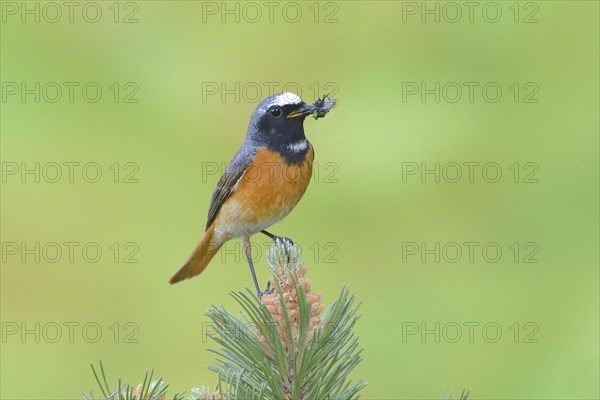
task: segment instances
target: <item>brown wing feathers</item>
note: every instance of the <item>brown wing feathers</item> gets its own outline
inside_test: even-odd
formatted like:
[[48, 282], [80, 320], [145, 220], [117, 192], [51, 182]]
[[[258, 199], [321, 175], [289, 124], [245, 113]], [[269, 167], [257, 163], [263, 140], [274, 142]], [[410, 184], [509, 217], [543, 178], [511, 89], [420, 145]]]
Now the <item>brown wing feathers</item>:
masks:
[[221, 207], [234, 190], [239, 180], [252, 162], [255, 156], [256, 150], [248, 150], [242, 147], [236, 154], [219, 181], [213, 193], [209, 209], [208, 218], [206, 229], [202, 239], [192, 254], [185, 263], [170, 280], [171, 284], [187, 279], [199, 274], [203, 271], [222, 245], [223, 243], [214, 238], [214, 227], [212, 225]]
[[219, 180], [213, 193], [209, 209], [206, 227], [208, 229], [216, 217], [221, 207], [234, 190], [239, 180], [254, 159], [256, 152], [256, 148], [247, 149], [243, 146], [238, 151]]

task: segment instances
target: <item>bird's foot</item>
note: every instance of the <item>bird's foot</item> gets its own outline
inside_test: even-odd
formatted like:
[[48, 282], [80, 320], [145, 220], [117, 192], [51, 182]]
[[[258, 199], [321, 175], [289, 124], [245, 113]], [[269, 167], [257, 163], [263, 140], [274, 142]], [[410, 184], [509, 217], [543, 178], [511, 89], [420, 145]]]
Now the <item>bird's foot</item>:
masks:
[[282, 243], [285, 251], [286, 257], [288, 264], [290, 261], [290, 256], [288, 248], [288, 246], [293, 246], [294, 244], [293, 240], [288, 237], [279, 236], [275, 236], [274, 239], [273, 239], [275, 243]]
[[257, 290], [257, 295], [259, 299], [262, 298], [263, 295], [268, 295], [274, 292], [274, 289], [271, 288], [271, 284], [268, 280], [266, 290], [264, 291]]

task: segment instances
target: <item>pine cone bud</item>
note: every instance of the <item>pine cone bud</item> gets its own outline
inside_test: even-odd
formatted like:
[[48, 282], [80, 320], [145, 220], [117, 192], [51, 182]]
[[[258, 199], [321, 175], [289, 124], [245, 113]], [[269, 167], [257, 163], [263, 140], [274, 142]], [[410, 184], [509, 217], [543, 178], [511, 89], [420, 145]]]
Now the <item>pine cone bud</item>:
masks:
[[147, 397], [143, 399], [142, 398], [142, 394], [143, 384], [142, 383], [138, 384], [135, 390], [131, 399], [128, 398], [127, 393], [124, 393], [124, 396], [123, 396], [125, 400], [165, 400], [165, 397], [162, 397], [158, 398], [154, 396], [151, 397], [153, 398]]
[[[308, 331], [308, 340], [311, 340], [318, 328], [322, 327], [322, 321], [321, 316], [324, 306], [321, 302], [322, 294], [311, 292], [311, 282], [305, 276], [307, 269], [301, 260], [300, 249], [294, 244], [278, 242], [270, 248], [267, 254], [267, 261], [273, 276], [270, 280], [270, 286], [274, 289], [272, 293], [263, 295], [261, 301], [269, 311], [274, 321], [285, 352], [293, 349], [288, 349], [288, 340], [285, 316], [280, 300], [282, 295], [289, 317], [292, 340], [295, 348], [299, 348], [300, 332], [300, 310], [294, 282], [295, 277], [299, 287], [303, 288], [307, 301], [311, 305], [310, 312], [310, 319]], [[266, 340], [261, 336], [261, 341], [266, 344]]]

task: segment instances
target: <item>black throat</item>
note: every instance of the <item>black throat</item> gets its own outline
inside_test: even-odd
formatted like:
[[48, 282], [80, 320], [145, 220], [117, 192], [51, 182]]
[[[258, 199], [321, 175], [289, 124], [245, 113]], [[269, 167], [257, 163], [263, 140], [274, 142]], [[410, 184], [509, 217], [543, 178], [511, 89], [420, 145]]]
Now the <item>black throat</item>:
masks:
[[282, 123], [276, 125], [258, 124], [250, 126], [247, 137], [254, 145], [267, 147], [270, 150], [276, 152], [284, 159], [287, 164], [294, 165], [300, 164], [304, 161], [310, 147], [309, 143], [305, 136], [303, 125], [304, 117], [301, 117], [279, 121]]
[[284, 160], [288, 165], [297, 165], [302, 164], [305, 160], [307, 154], [310, 147], [310, 144], [306, 138], [302, 138], [296, 142], [287, 143], [282, 143], [267, 145], [267, 149], [277, 152]]

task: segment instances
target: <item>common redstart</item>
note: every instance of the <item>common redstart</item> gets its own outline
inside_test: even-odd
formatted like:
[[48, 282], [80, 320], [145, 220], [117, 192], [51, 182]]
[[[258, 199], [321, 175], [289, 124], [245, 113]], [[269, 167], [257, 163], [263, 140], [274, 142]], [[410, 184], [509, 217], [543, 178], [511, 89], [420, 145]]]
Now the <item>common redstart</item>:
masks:
[[305, 118], [311, 114], [317, 119], [325, 116], [335, 104], [335, 100], [319, 99], [312, 105], [305, 104], [297, 94], [286, 92], [268, 97], [260, 103], [252, 113], [245, 141], [235, 155], [218, 182], [211, 199], [205, 233], [191, 256], [170, 280], [171, 284], [196, 276], [204, 270], [223, 244], [231, 239], [242, 237], [245, 255], [248, 261], [258, 297], [264, 293], [260, 291], [251, 257], [250, 236], [260, 232], [275, 240], [291, 240], [271, 234], [265, 230], [288, 215], [304, 194], [311, 178], [314, 154], [313, 147], [305, 137], [303, 125]]

